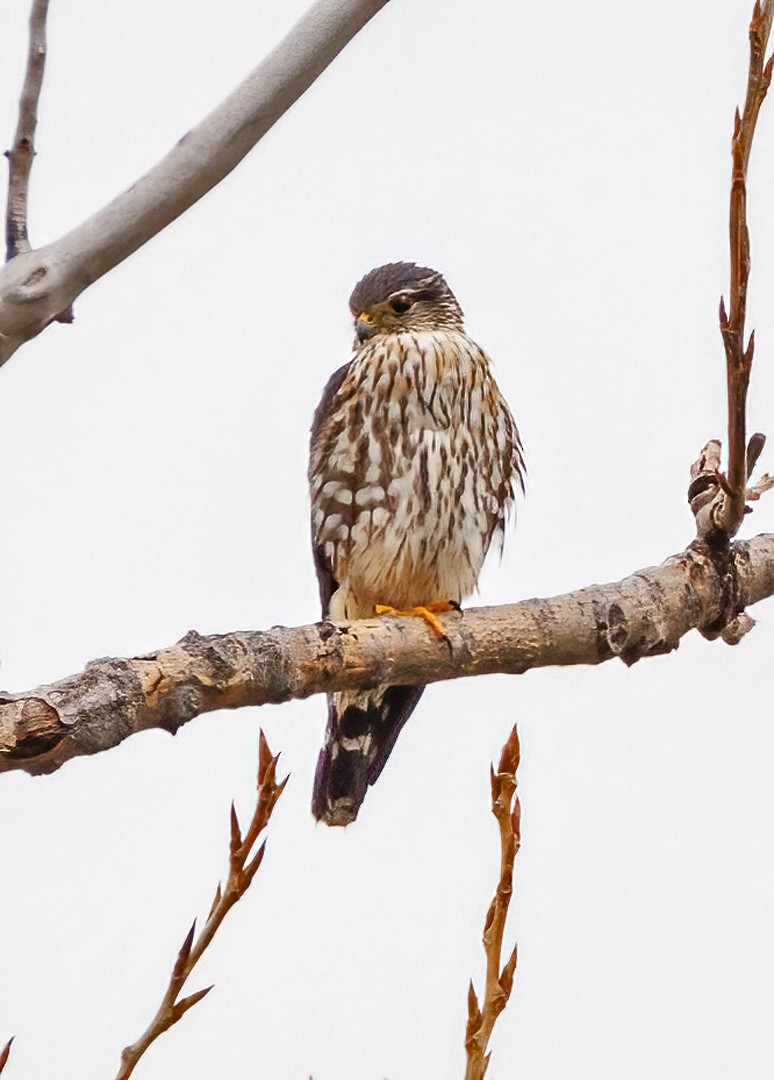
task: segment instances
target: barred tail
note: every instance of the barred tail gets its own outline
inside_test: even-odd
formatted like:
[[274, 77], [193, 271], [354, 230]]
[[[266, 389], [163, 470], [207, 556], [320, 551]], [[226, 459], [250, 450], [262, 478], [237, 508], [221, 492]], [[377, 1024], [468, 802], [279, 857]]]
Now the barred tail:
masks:
[[325, 743], [318, 759], [313, 792], [312, 811], [316, 819], [331, 825], [345, 826], [355, 820], [369, 786], [377, 780], [393, 748], [400, 731], [419, 701], [425, 687], [390, 686], [366, 692], [346, 692], [330, 695]]

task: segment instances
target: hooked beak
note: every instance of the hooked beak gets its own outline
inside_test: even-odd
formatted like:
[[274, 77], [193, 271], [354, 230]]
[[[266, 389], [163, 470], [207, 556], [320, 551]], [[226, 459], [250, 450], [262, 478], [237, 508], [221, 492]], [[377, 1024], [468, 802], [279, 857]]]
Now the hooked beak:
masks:
[[362, 343], [374, 335], [377, 328], [373, 316], [369, 313], [364, 311], [357, 315], [355, 322], [355, 327], [358, 340]]

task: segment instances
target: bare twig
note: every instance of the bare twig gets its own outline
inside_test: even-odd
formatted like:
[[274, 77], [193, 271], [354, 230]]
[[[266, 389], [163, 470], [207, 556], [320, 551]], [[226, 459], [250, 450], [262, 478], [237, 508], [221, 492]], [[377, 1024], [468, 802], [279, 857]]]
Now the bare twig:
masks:
[[359, 621], [204, 636], [192, 632], [176, 645], [141, 657], [93, 661], [82, 673], [21, 694], [0, 693], [0, 771], [21, 769], [34, 774], [54, 771], [72, 757], [98, 753], [120, 743], [130, 735], [154, 727], [173, 732], [202, 712], [282, 702], [318, 693], [388, 684], [416, 685], [495, 672], [517, 674], [536, 667], [598, 664], [617, 657], [629, 666], [642, 658], [674, 650], [685, 633], [697, 627], [706, 637], [717, 637], [739, 612], [774, 593], [774, 534], [732, 544], [722, 564], [702, 546], [682, 552], [660, 566], [643, 569], [619, 582], [582, 589], [560, 596], [462, 612], [441, 617], [452, 650], [419, 619], [387, 617]]
[[11, 1048], [14, 1041], [13, 1035], [8, 1041], [0, 1052], [0, 1075], [3, 1072], [9, 1058]]
[[749, 458], [758, 456], [762, 447], [762, 436], [754, 436], [756, 444], [751, 451], [746, 442], [746, 400], [755, 346], [754, 331], [745, 345], [746, 302], [750, 268], [750, 249], [746, 210], [747, 193], [746, 186], [748, 164], [758, 115], [771, 81], [774, 57], [763, 63], [774, 16], [774, 0], [756, 0], [749, 30], [750, 50], [746, 98], [742, 115], [736, 110], [732, 143], [732, 177], [729, 222], [730, 257], [730, 287], [728, 312], [721, 297], [719, 313], [720, 326], [726, 357], [728, 411], [728, 470], [723, 482], [718, 469], [712, 502], [708, 501], [705, 513], [697, 521], [700, 539], [714, 541], [727, 539], [737, 533], [745, 514]]
[[28, 233], [28, 202], [30, 174], [35, 153], [34, 140], [38, 117], [37, 113], [44, 72], [46, 53], [46, 23], [49, 0], [33, 0], [29, 23], [29, 47], [27, 64], [20, 101], [18, 122], [12, 149], [5, 152], [9, 162], [9, 180], [6, 217], [6, 259], [10, 260], [19, 254], [31, 250]]
[[21, 255], [0, 269], [0, 364], [62, 314], [86, 288], [155, 236], [228, 175], [293, 103], [297, 101], [356, 34], [386, 4], [388, 0], [317, 0], [273, 51], [255, 69], [208, 117], [180, 139], [157, 165], [106, 206], [63, 237], [42, 248]]
[[143, 1054], [156, 1039], [180, 1020], [182, 1016], [211, 990], [212, 986], [205, 987], [183, 998], [180, 994], [188, 978], [231, 908], [244, 894], [252, 882], [264, 856], [266, 841], [254, 852], [255, 844], [270, 820], [274, 807], [286, 784], [287, 777], [278, 784], [276, 780], [276, 769], [279, 756], [272, 756], [262, 730], [259, 737], [259, 755], [256, 808], [246, 833], [242, 835], [233, 802], [231, 807], [229, 872], [225, 886], [218, 885], [207, 919], [197, 937], [195, 920], [179, 951], [165, 995], [154, 1018], [138, 1040], [123, 1050], [117, 1080], [128, 1080]]
[[517, 961], [517, 945], [514, 946], [506, 963], [502, 966], [502, 947], [506, 920], [512, 894], [514, 862], [520, 847], [520, 804], [516, 791], [520, 749], [516, 726], [503, 748], [497, 773], [491, 768], [492, 811], [498, 823], [501, 855], [500, 876], [494, 897], [487, 913], [483, 935], [483, 941], [486, 958], [486, 975], [483, 1002], [479, 1003], [471, 980], [468, 993], [468, 1019], [465, 1038], [467, 1060], [465, 1080], [483, 1080], [489, 1063], [488, 1043], [497, 1018], [507, 1005], [511, 993]]

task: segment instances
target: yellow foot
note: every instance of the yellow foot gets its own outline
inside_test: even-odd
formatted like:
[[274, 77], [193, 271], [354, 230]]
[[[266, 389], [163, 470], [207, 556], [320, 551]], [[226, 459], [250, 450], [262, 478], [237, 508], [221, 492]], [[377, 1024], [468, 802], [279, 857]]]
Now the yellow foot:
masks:
[[418, 606], [407, 609], [397, 609], [389, 605], [376, 604], [375, 609], [376, 615], [389, 615], [421, 618], [436, 634], [450, 644], [449, 638], [436, 614], [460, 610], [459, 605], [452, 601], [440, 601], [425, 605]]

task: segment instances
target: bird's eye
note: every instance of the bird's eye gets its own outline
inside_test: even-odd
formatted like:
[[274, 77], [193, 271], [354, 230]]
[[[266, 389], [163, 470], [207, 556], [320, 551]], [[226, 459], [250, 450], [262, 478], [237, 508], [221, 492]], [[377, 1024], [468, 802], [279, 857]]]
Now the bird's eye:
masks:
[[398, 294], [390, 298], [389, 303], [393, 312], [400, 315], [405, 313], [409, 310], [413, 303], [413, 300], [405, 294]]

